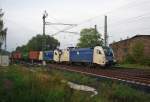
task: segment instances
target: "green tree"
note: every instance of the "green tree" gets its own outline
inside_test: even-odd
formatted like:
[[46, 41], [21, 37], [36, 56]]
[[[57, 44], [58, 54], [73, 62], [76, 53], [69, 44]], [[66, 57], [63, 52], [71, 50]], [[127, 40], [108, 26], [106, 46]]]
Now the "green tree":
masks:
[[85, 29], [81, 30], [80, 35], [81, 36], [79, 40], [79, 44], [78, 42], [77, 47], [87, 47], [102, 46], [103, 44], [103, 38], [102, 40], [101, 35], [96, 29], [92, 28], [88, 28], [90, 29]]
[[42, 36], [44, 35], [38, 35], [34, 37], [30, 40], [29, 41], [27, 44], [20, 47], [18, 47], [17, 46], [16, 51], [22, 51], [23, 52], [32, 51], [30, 50], [35, 51], [42, 51], [42, 43], [44, 39], [46, 43], [44, 47], [44, 50], [53, 50], [57, 48], [57, 46], [61, 45], [60, 44], [59, 41], [52, 37], [48, 35]]
[[0, 9], [0, 51], [2, 48], [3, 43], [7, 40], [6, 39], [7, 30], [8, 29], [4, 28], [4, 23], [2, 19], [2, 18], [4, 14], [2, 11], [2, 9]]

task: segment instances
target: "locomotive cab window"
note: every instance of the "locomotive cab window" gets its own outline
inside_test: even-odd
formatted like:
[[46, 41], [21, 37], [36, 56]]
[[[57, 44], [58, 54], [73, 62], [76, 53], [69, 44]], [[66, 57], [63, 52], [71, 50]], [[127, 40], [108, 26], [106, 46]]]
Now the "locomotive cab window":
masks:
[[99, 50], [97, 50], [97, 54], [101, 54], [101, 51]]
[[60, 54], [64, 54], [64, 52], [60, 52], [59, 54], [62, 55]]
[[57, 55], [56, 51], [55, 54], [56, 55]]

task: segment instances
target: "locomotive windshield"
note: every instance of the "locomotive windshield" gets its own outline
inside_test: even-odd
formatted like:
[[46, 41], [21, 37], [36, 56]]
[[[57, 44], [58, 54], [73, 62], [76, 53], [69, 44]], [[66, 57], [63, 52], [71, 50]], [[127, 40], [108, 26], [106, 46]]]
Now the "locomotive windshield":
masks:
[[113, 56], [113, 52], [112, 48], [108, 47], [105, 47], [104, 50], [105, 55], [108, 56]]

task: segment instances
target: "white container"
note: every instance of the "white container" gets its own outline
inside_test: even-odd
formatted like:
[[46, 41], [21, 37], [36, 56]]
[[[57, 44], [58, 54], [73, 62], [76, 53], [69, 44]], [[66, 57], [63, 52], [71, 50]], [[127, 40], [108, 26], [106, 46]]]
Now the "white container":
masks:
[[7, 55], [0, 55], [0, 66], [9, 66], [9, 61], [10, 63], [9, 59], [9, 56]]
[[43, 51], [40, 51], [39, 56], [39, 60], [42, 61], [43, 59]]

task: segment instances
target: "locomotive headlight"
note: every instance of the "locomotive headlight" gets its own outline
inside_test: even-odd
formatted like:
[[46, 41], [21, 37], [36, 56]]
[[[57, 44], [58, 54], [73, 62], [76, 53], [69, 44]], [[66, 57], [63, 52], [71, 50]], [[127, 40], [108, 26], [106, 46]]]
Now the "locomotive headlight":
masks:
[[105, 61], [108, 62], [107, 58]]
[[117, 62], [115, 58], [114, 60], [112, 61], [116, 63]]

